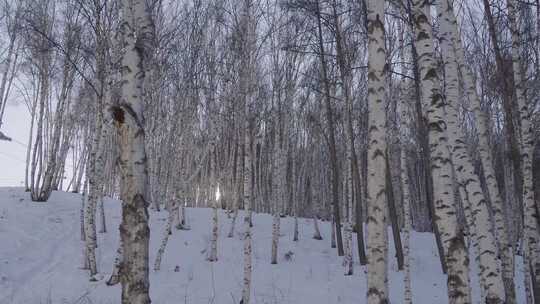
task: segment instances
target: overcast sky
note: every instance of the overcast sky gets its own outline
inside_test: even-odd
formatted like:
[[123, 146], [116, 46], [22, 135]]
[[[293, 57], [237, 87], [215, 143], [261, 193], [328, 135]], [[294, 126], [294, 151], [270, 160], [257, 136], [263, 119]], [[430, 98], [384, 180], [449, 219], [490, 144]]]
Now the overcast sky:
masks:
[[1, 128], [2, 132], [14, 140], [10, 142], [0, 141], [0, 186], [24, 186], [25, 163], [26, 155], [26, 147], [30, 124], [30, 116], [26, 107], [21, 104], [17, 105], [11, 104], [7, 104], [4, 116], [4, 122]]

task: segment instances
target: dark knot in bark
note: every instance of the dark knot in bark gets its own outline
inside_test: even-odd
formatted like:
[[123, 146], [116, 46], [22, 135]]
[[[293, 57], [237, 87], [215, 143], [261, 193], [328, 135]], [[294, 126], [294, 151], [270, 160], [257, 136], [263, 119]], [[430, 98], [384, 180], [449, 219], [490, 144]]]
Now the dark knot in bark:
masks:
[[120, 124], [123, 124], [125, 120], [125, 116], [124, 111], [120, 106], [112, 106], [110, 109], [113, 119]]

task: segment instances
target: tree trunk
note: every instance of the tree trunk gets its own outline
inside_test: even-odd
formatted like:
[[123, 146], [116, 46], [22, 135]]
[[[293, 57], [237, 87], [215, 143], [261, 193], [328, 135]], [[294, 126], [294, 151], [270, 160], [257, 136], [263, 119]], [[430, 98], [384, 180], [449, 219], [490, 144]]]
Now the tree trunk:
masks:
[[337, 10], [337, 4], [335, 0], [332, 2], [334, 22], [336, 29], [336, 42], [337, 62], [339, 67], [341, 80], [343, 84], [343, 93], [346, 104], [345, 110], [346, 118], [347, 150], [348, 159], [351, 163], [352, 183], [351, 193], [355, 191], [355, 210], [356, 226], [358, 249], [360, 264], [364, 266], [367, 262], [364, 243], [362, 212], [361, 185], [358, 159], [355, 146], [355, 141], [353, 127], [353, 110], [350, 91], [351, 79], [350, 66], [347, 61], [347, 47], [341, 33], [341, 27]]
[[120, 225], [120, 236], [122, 245], [123, 255], [120, 279], [122, 286], [122, 304], [149, 304], [149, 248], [148, 203], [146, 198], [148, 183], [148, 176], [147, 159], [145, 149], [145, 138], [143, 108], [143, 88], [145, 77], [145, 69], [152, 54], [153, 39], [154, 30], [150, 12], [146, 6], [146, 2], [142, 0], [121, 0], [120, 5], [122, 16], [120, 29], [123, 45], [122, 63], [120, 88], [121, 90], [120, 103], [112, 108], [112, 114], [118, 131], [119, 139], [120, 156], [119, 165], [121, 177], [122, 221]]
[[479, 177], [474, 171], [474, 166], [469, 157], [464, 139], [464, 135], [459, 125], [458, 109], [459, 105], [459, 90], [458, 71], [453, 50], [456, 40], [454, 30], [458, 27], [452, 22], [456, 20], [449, 15], [453, 15], [453, 5], [446, 0], [436, 2], [440, 25], [441, 48], [446, 78], [446, 98], [447, 102], [446, 111], [446, 122], [449, 141], [448, 145], [451, 151], [451, 156], [458, 181], [466, 193], [461, 197], [465, 204], [470, 204], [469, 208], [472, 217], [468, 223], [475, 223], [468, 228], [476, 230], [474, 234], [478, 248], [478, 258], [481, 281], [481, 287], [485, 292], [485, 303], [501, 304], [505, 302], [504, 286], [501, 274], [498, 268], [499, 261], [497, 255], [496, 241], [491, 229], [490, 217], [487, 203], [482, 190]]
[[[404, 134], [401, 138], [401, 153], [400, 170], [402, 186], [403, 199], [404, 219], [403, 242], [403, 249], [404, 279], [404, 304], [412, 304], [411, 268], [411, 265], [413, 261], [410, 252], [410, 234], [412, 229], [411, 209], [409, 191], [409, 181], [407, 169], [407, 162], [405, 137]], [[408, 115], [408, 109], [404, 98], [402, 96], [401, 109], [401, 126], [402, 130], [406, 130], [407, 119]]]
[[[286, 175], [287, 165], [285, 143], [283, 134], [284, 130], [280, 130], [279, 138], [275, 144], [276, 145], [274, 154], [273, 169], [273, 179], [272, 177], [273, 189], [272, 193], [273, 195], [274, 207], [272, 229], [271, 260], [271, 264], [277, 264], [278, 249], [280, 230], [280, 218], [285, 201], [287, 200], [286, 181], [287, 173]], [[284, 124], [285, 122], [279, 120], [278, 124]], [[277, 113], [281, 117], [282, 113]]]
[[324, 239], [322, 238], [318, 224], [318, 220], [316, 214], [313, 218], [314, 230], [314, 234], [313, 239], [320, 240]]
[[30, 158], [31, 160], [32, 143], [33, 133], [35, 120], [36, 108], [38, 104], [38, 96], [36, 96], [36, 97], [33, 101], [31, 111], [31, 116], [29, 135], [26, 150], [25, 175], [25, 191], [28, 192], [30, 191], [29, 174]]
[[440, 230], [442, 243], [445, 253], [445, 258], [448, 274], [447, 282], [449, 303], [471, 303], [468, 272], [470, 271], [467, 250], [462, 232], [458, 228], [457, 216], [455, 200], [453, 193], [452, 167], [449, 151], [447, 147], [448, 141], [446, 134], [446, 127], [444, 115], [444, 102], [439, 90], [440, 83], [433, 54], [434, 50], [432, 36], [432, 29], [430, 23], [429, 3], [421, 0], [414, 0], [413, 13], [415, 25], [415, 34], [418, 51], [418, 61], [420, 74], [423, 106], [427, 106], [427, 116], [429, 124], [429, 141], [431, 160], [431, 169], [433, 181], [433, 190], [435, 206], [435, 219]]
[[106, 223], [105, 211], [104, 202], [104, 198], [102, 195], [99, 202], [99, 208], [100, 220], [100, 224], [98, 232], [101, 233], [105, 233], [107, 232]]
[[110, 286], [114, 286], [120, 282], [120, 274], [122, 266], [123, 258], [123, 246], [122, 241], [121, 239], [117, 249], [113, 266], [113, 270], [110, 277], [109, 278], [106, 283], [106, 285]]
[[87, 167], [88, 191], [88, 199], [86, 205], [85, 217], [86, 245], [87, 258], [88, 258], [90, 266], [90, 273], [91, 281], [98, 271], [97, 266], [95, 249], [97, 246], [96, 223], [96, 209], [99, 196], [98, 176], [97, 172], [100, 165], [98, 159], [103, 122], [103, 118], [102, 105], [98, 97], [98, 102], [96, 102], [96, 111], [95, 128], [90, 149], [89, 158], [89, 163]]
[[252, 238], [251, 234], [252, 218], [252, 211], [254, 198], [253, 175], [253, 159], [252, 114], [250, 110], [253, 85], [255, 58], [254, 52], [256, 40], [256, 24], [252, 15], [252, 8], [253, 4], [251, 0], [245, 0], [242, 15], [242, 31], [245, 36], [243, 40], [242, 49], [242, 63], [240, 77], [240, 92], [242, 100], [241, 107], [241, 116], [243, 119], [243, 126], [242, 139], [244, 147], [243, 164], [243, 193], [244, 215], [244, 228], [243, 273], [242, 304], [250, 304], [251, 294], [252, 262]]
[[470, 69], [465, 62], [465, 56], [454, 13], [449, 9], [447, 16], [449, 20], [455, 40], [453, 44], [460, 74], [463, 80], [464, 88], [466, 94], [471, 104], [472, 109], [476, 117], [476, 123], [478, 135], [478, 149], [484, 172], [485, 180], [492, 208], [498, 245], [498, 249], [502, 264], [502, 274], [507, 303], [510, 304], [516, 303], [515, 295], [514, 272], [514, 261], [510, 239], [505, 217], [504, 208], [504, 204], [500, 194], [496, 179], [493, 160], [490, 152], [489, 135], [489, 122], [484, 112], [481, 108], [480, 99], [476, 91], [476, 81]]
[[[211, 262], [214, 262], [218, 260], [217, 246], [218, 238], [218, 232], [219, 228], [218, 223], [218, 212], [217, 210], [218, 206], [217, 193], [216, 195], [217, 189], [216, 181], [217, 179], [216, 175], [217, 173], [217, 162], [215, 161], [215, 157], [211, 157], [210, 160], [211, 167], [210, 178], [210, 188], [209, 195], [208, 199], [212, 202], [212, 230], [210, 244], [210, 251], [208, 260]], [[212, 150], [215, 156], [216, 153], [216, 149], [212, 142]]]
[[[523, 257], [525, 280], [525, 288], [528, 298], [534, 297], [533, 303], [540, 303], [540, 282], [536, 281], [540, 278], [540, 260], [538, 244], [538, 240], [537, 213], [540, 209], [538, 205], [540, 202], [535, 203], [534, 196], [532, 163], [534, 146], [533, 127], [531, 113], [531, 109], [529, 109], [525, 84], [522, 75], [524, 75], [520, 59], [520, 43], [519, 30], [516, 13], [516, 0], [507, 0], [508, 14], [508, 18], [512, 40], [512, 55], [513, 75], [518, 107], [520, 116], [521, 140], [522, 180], [523, 222], [524, 231], [523, 235]], [[529, 286], [532, 286], [533, 290], [529, 290]]]
[[[420, 155], [420, 174], [419, 181], [421, 190], [420, 194], [426, 205], [432, 230], [435, 236], [442, 272], [447, 275], [447, 268], [445, 260], [445, 256], [439, 229], [435, 220], [433, 186], [433, 180], [431, 174], [430, 152], [428, 130], [428, 122], [424, 114], [424, 110], [422, 109], [421, 78], [418, 61], [418, 55], [416, 43], [413, 38], [411, 42], [411, 55], [413, 63], [412, 68], [414, 79], [415, 109], [417, 126], [418, 130], [417, 139], [421, 146]], [[414, 17], [411, 5], [412, 1], [408, 0], [407, 5], [408, 15], [410, 20], [409, 25], [409, 30], [414, 34], [415, 27], [412, 21]]]
[[167, 218], [167, 222], [165, 228], [161, 243], [157, 253], [154, 265], [154, 271], [157, 271], [156, 272], [160, 270], [162, 257], [165, 251], [168, 241], [169, 237], [172, 233], [172, 229], [173, 221], [179, 208], [179, 202], [175, 202], [169, 211], [169, 214]]
[[81, 249], [82, 247], [82, 269], [89, 269], [89, 263], [86, 252], [86, 235], [85, 230], [84, 213], [87, 196], [86, 192], [87, 190], [87, 184], [86, 182], [83, 191], [81, 200], [80, 219], [80, 235], [82, 244]]
[[511, 81], [508, 75], [512, 71], [507, 71], [504, 64], [504, 60], [499, 46], [497, 32], [498, 30], [495, 25], [491, 9], [489, 0], [483, 0], [484, 10], [495, 58], [498, 76], [498, 82], [501, 86], [501, 92], [503, 104], [505, 128], [507, 129], [505, 133], [507, 144], [509, 148], [509, 154], [507, 157], [513, 165], [513, 169], [515, 184], [515, 193], [520, 193], [522, 177], [521, 176], [521, 170], [520, 149], [518, 133], [515, 129], [515, 117], [513, 102], [513, 91]]
[[[12, 62], [12, 57], [15, 51], [16, 32], [14, 30], [10, 36], [7, 55], [5, 63], [5, 69], [2, 75], [2, 79], [0, 83], [0, 129], [2, 126], [3, 110], [5, 107], [5, 103], [7, 103], [7, 99], [6, 88], [8, 81], [9, 76], [9, 72]], [[16, 61], [12, 64], [16, 65]]]
[[331, 220], [331, 248], [336, 248], [336, 227], [334, 217], [335, 216], [331, 215], [332, 219]]
[[246, 119], [245, 140], [244, 167], [244, 195], [243, 199], [244, 205], [244, 272], [242, 298], [242, 304], [250, 304], [252, 265], [252, 251], [251, 228], [251, 220], [252, 192], [252, 175], [251, 158], [252, 156], [251, 139], [249, 135], [249, 123]]
[[394, 246], [396, 253], [396, 258], [399, 270], [403, 270], [404, 265], [403, 249], [400, 232], [400, 228], [399, 224], [398, 217], [396, 210], [396, 204], [393, 193], [394, 193], [393, 188], [390, 171], [390, 165], [388, 160], [389, 154], [387, 149], [386, 158], [386, 163], [385, 167], [386, 173], [386, 182], [387, 196], [388, 208], [392, 230], [393, 236]]
[[339, 193], [339, 171], [336, 148], [334, 120], [331, 102], [331, 97], [330, 86], [327, 72], [327, 68], [323, 38], [321, 15], [319, 0], [316, 0], [316, 11], [318, 23], [318, 41], [320, 54], [319, 55], [321, 63], [321, 71], [324, 88], [325, 113], [328, 124], [329, 141], [330, 167], [332, 174], [332, 201], [338, 252], [338, 256], [344, 256], [343, 241], [341, 230], [340, 210]]
[[367, 291], [367, 304], [380, 304], [389, 303], [388, 280], [388, 262], [387, 258], [388, 246], [387, 217], [386, 173], [383, 169], [386, 165], [386, 106], [385, 102], [386, 80], [386, 54], [384, 21], [385, 17], [384, 13], [385, 1], [375, 0], [368, 0], [368, 103], [369, 115], [368, 128], [369, 132], [367, 193], [368, 211], [367, 232], [368, 230], [367, 245], [368, 272], [367, 277], [368, 286]]
[[295, 242], [299, 241], [299, 231], [298, 218], [296, 214], [295, 213], [294, 220], [294, 224], [293, 241]]

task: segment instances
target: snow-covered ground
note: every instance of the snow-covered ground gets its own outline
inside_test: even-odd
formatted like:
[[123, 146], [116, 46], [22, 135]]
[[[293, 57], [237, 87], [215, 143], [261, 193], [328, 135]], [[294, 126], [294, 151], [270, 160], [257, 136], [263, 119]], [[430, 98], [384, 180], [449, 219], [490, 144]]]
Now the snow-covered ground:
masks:
[[[120, 286], [109, 287], [104, 284], [111, 270], [119, 236], [120, 202], [113, 200], [105, 200], [108, 233], [99, 234], [97, 254], [100, 281], [89, 282], [87, 272], [80, 269], [82, 257], [79, 218], [81, 195], [56, 191], [47, 203], [30, 202], [28, 193], [24, 193], [21, 188], [0, 188], [0, 304], [72, 304], [76, 303], [111, 304], [120, 303]], [[254, 242], [252, 297], [254, 304], [304, 304], [364, 303], [366, 291], [366, 268], [359, 265], [355, 255], [355, 272], [353, 276], [343, 276], [342, 260], [330, 246], [330, 225], [325, 222], [321, 223], [322, 242], [312, 239], [313, 227], [311, 220], [300, 219], [300, 242], [292, 242], [293, 222], [291, 218], [282, 219], [282, 233], [279, 246], [280, 253], [278, 265], [270, 265], [271, 217], [267, 215], [255, 215], [253, 235]], [[192, 229], [188, 231], [174, 230], [163, 258], [161, 272], [151, 271], [151, 296], [153, 303], [239, 304], [242, 285], [242, 221], [238, 220], [237, 233], [233, 239], [226, 238], [230, 223], [225, 213], [219, 213], [220, 235], [218, 243], [218, 263], [207, 262], [205, 251], [209, 243], [211, 227], [211, 213], [209, 209], [188, 209], [188, 218]], [[413, 233], [411, 240], [413, 259], [412, 270], [413, 302], [420, 304], [447, 303], [445, 277], [441, 272], [433, 236], [428, 233]], [[151, 267], [160, 243], [167, 215], [166, 210], [158, 213], [151, 211]], [[392, 258], [389, 270], [391, 303], [402, 303], [403, 275], [397, 271], [396, 260]], [[475, 304], [480, 297], [476, 277], [472, 275]], [[522, 276], [518, 271], [519, 303], [523, 303]], [[286, 252], [293, 252], [292, 259], [285, 259]], [[390, 245], [389, 257], [394, 257], [394, 250]], [[477, 268], [471, 260], [473, 272]]]

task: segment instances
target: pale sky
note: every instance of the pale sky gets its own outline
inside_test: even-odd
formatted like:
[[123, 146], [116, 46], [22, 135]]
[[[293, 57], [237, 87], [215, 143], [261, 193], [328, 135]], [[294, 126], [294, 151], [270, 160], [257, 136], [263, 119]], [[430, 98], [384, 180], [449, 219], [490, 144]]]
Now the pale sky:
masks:
[[14, 104], [7, 104], [4, 115], [4, 122], [1, 129], [3, 133], [14, 140], [10, 142], [4, 141], [0, 141], [0, 186], [24, 186], [25, 165], [26, 155], [26, 146], [29, 134], [30, 120], [30, 115], [26, 107], [22, 104], [12, 105]]

